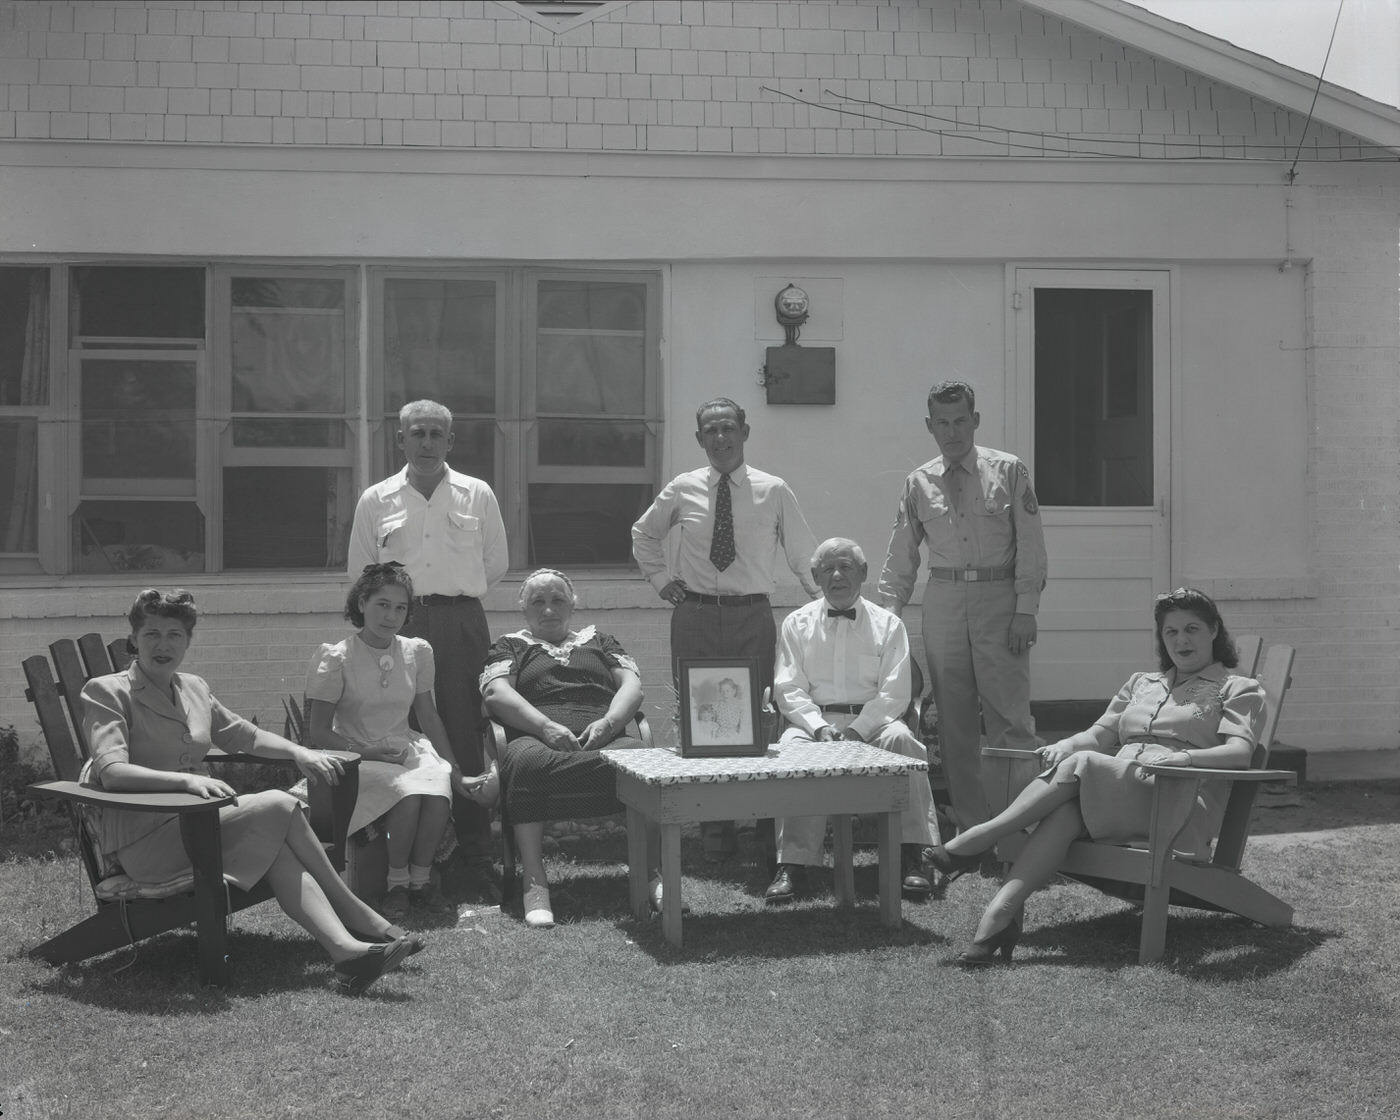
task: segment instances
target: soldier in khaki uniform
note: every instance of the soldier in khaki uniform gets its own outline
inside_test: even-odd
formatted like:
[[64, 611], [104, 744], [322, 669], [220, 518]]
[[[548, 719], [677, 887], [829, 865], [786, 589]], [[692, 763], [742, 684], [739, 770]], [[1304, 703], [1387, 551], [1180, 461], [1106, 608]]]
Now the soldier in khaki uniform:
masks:
[[1026, 465], [1009, 453], [976, 446], [973, 436], [980, 422], [972, 387], [963, 382], [948, 380], [930, 390], [926, 423], [942, 454], [912, 472], [906, 480], [878, 589], [881, 604], [899, 615], [911, 597], [920, 564], [920, 543], [927, 543], [929, 574], [923, 601], [923, 639], [938, 712], [942, 755], [955, 822], [963, 829], [986, 820], [988, 812], [980, 777], [980, 729], [984, 717], [989, 746], [1031, 749], [1037, 744], [1030, 709], [1029, 652], [1036, 640], [1039, 599], [1046, 581], [1047, 561], [1039, 508]]

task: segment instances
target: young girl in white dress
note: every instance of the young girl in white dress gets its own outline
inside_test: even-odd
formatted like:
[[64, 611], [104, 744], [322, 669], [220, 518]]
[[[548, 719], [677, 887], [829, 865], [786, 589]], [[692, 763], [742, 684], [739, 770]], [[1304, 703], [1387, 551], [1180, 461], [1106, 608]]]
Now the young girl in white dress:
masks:
[[[349, 828], [352, 833], [382, 817], [387, 836], [388, 878], [381, 912], [392, 921], [401, 919], [411, 905], [441, 914], [454, 909], [430, 881], [431, 866], [450, 820], [452, 787], [479, 800], [483, 779], [464, 779], [432, 697], [435, 671], [432, 647], [424, 639], [399, 636], [412, 608], [413, 586], [405, 569], [397, 563], [367, 565], [348, 595], [344, 616], [359, 629], [355, 635], [335, 644], [322, 645], [312, 660], [305, 693], [310, 703], [311, 743], [320, 748], [355, 751], [361, 758], [358, 798]], [[410, 711], [416, 716], [421, 733], [408, 726]]]

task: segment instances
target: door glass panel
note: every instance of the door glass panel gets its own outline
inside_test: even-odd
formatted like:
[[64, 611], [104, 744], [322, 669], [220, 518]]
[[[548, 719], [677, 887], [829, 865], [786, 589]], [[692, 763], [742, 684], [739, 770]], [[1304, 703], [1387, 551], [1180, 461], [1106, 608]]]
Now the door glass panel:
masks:
[[[195, 429], [196, 365], [192, 362], [112, 359], [85, 359], [81, 364], [81, 418], [82, 470], [84, 490], [111, 493], [129, 490], [192, 493], [195, 470]], [[188, 485], [173, 489], [159, 480], [182, 480]]]
[[568, 420], [540, 420], [538, 463], [543, 466], [645, 466], [648, 432], [644, 423], [635, 423], [572, 419]]
[[0, 554], [37, 554], [37, 448], [38, 426], [34, 419], [0, 420]]
[[349, 468], [277, 466], [225, 468], [223, 472], [224, 564], [225, 569], [344, 569], [352, 508]]
[[73, 519], [73, 545], [78, 571], [88, 573], [114, 573], [136, 571], [188, 572], [204, 570], [204, 520], [194, 502], [101, 500], [80, 502]]
[[1152, 292], [1135, 290], [1036, 288], [1034, 294], [1035, 485], [1042, 504], [1064, 506], [1149, 506], [1154, 503], [1153, 444]]
[[531, 483], [528, 488], [530, 536], [529, 564], [631, 564], [631, 526], [650, 504], [654, 490], [649, 484], [549, 483]]
[[44, 405], [48, 399], [49, 284], [49, 271], [45, 268], [0, 267], [0, 406]]
[[386, 407], [395, 412], [411, 400], [432, 399], [456, 413], [492, 413], [496, 412], [497, 298], [495, 281], [388, 278], [384, 285], [384, 357]]
[[232, 280], [232, 409], [237, 413], [344, 412], [346, 399], [346, 285], [339, 279], [273, 278], [237, 277]]

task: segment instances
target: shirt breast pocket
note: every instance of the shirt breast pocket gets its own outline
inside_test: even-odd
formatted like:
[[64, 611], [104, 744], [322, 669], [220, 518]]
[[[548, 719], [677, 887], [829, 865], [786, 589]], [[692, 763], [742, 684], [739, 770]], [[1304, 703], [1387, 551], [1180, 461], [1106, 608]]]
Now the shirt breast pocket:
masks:
[[945, 494], [935, 487], [919, 493], [918, 508], [919, 520], [926, 526], [942, 522], [948, 518], [952, 511], [951, 506]]
[[878, 690], [880, 682], [881, 662], [880, 657], [870, 656], [858, 656], [855, 660], [859, 683], [864, 686], [874, 688]]
[[481, 532], [481, 519], [473, 515], [454, 512], [449, 513], [448, 521], [449, 531], [454, 542], [462, 542], [476, 539]]
[[983, 499], [976, 504], [975, 511], [977, 515], [988, 517], [998, 517], [1006, 515], [1010, 509], [1012, 496], [1009, 489], [1002, 484], [998, 483], [983, 491]]
[[407, 513], [402, 511], [388, 514], [380, 520], [376, 528], [375, 540], [380, 562], [404, 559], [407, 549], [406, 534], [403, 529], [407, 519]]

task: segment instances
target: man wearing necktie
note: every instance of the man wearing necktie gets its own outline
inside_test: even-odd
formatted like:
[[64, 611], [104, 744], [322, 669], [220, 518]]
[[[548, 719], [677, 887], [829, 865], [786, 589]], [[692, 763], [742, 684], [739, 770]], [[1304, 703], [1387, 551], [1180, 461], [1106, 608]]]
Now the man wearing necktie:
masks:
[[922, 633], [938, 716], [941, 752], [955, 821], [962, 830], [988, 819], [980, 772], [980, 737], [984, 720], [989, 747], [1033, 749], [1037, 743], [1030, 708], [1029, 657], [1037, 635], [1036, 615], [1047, 572], [1046, 552], [1038, 503], [1026, 466], [1015, 455], [975, 445], [973, 436], [980, 422], [973, 389], [962, 381], [937, 384], [929, 393], [926, 426], [942, 453], [907, 476], [879, 585], [881, 604], [899, 614], [911, 598], [920, 564], [920, 543], [928, 544], [929, 577], [923, 597]]
[[[715, 398], [698, 408], [696, 441], [705, 451], [710, 466], [680, 474], [666, 485], [632, 529], [633, 552], [641, 570], [662, 598], [674, 606], [670, 630], [673, 676], [678, 680], [678, 662], [684, 658], [753, 657], [758, 659], [762, 686], [771, 685], [777, 634], [769, 598], [774, 586], [773, 571], [778, 549], [810, 597], [818, 594], [807, 569], [815, 541], [790, 486], [782, 479], [746, 465], [743, 450], [750, 433], [744, 409], [729, 398]], [[706, 848], [712, 855], [728, 855], [733, 849], [732, 827], [722, 839], [713, 828], [706, 830]], [[667, 539], [673, 535], [674, 550], [668, 558]]]
[[[926, 762], [927, 750], [901, 719], [911, 700], [911, 673], [908, 635], [899, 617], [859, 595], [869, 571], [864, 553], [854, 541], [834, 537], [820, 544], [811, 561], [812, 574], [824, 597], [794, 610], [782, 623], [773, 692], [778, 710], [788, 723], [781, 742], [855, 740]], [[822, 864], [826, 817], [784, 817], [777, 820], [778, 872], [764, 895], [768, 905], [788, 902], [805, 889], [805, 866]], [[927, 771], [910, 772], [910, 805], [901, 815], [901, 872], [904, 895], [919, 901], [927, 898], [932, 888], [924, 866], [923, 848], [940, 842]]]

